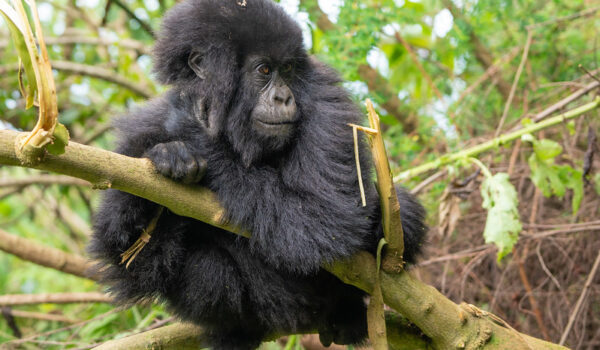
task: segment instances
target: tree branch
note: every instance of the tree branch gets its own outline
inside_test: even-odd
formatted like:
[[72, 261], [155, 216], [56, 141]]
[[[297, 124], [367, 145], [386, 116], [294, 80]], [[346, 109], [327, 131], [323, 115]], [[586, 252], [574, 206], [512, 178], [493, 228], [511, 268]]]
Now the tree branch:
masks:
[[80, 179], [62, 175], [33, 175], [28, 177], [16, 178], [8, 178], [0, 179], [0, 187], [22, 187], [35, 184], [44, 185], [63, 185], [88, 186], [92, 185], [88, 182]]
[[[94, 348], [94, 350], [144, 350], [148, 348], [186, 350], [194, 350], [207, 347], [204, 331], [201, 327], [192, 324], [184, 323], [177, 323], [172, 325], [167, 326], [140, 333], [121, 339], [109, 341], [99, 346]], [[398, 314], [386, 314], [386, 322], [388, 329], [388, 338], [391, 350], [412, 350], [417, 349], [426, 350], [431, 349], [428, 339], [422, 335], [422, 333], [405, 319]], [[277, 340], [281, 335], [274, 334], [267, 337], [265, 341]], [[312, 331], [307, 329], [304, 333], [312, 333]]]
[[16, 256], [24, 260], [32, 262], [39, 265], [51, 268], [81, 277], [96, 280], [95, 276], [87, 276], [86, 271], [92, 264], [81, 256], [70, 254], [58, 249], [45, 246], [40, 244], [8, 233], [0, 229], [0, 250]]
[[58, 314], [45, 313], [16, 310], [6, 307], [5, 311], [9, 314], [14, 317], [34, 319], [38, 320], [49, 321], [53, 321], [72, 324], [78, 322], [65, 316]]
[[104, 293], [96, 292], [72, 292], [70, 293], [55, 293], [33, 294], [24, 294], [0, 295], [0, 306], [30, 305], [34, 304], [53, 303], [57, 304], [76, 303], [112, 303], [112, 298]]
[[[136, 51], [140, 54], [144, 54], [149, 55], [151, 51], [148, 45], [136, 40], [127, 38], [120, 38], [116, 40], [105, 38], [81, 36], [76, 36], [66, 35], [68, 36], [54, 37], [47, 37], [43, 39], [47, 45], [68, 45], [77, 44], [96, 45], [107, 46], [114, 45], [124, 49], [128, 49]], [[0, 39], [0, 49], [6, 48], [9, 43], [9, 39], [3, 40]], [[68, 55], [64, 56], [68, 58]]]
[[[87, 180], [101, 188], [113, 188], [128, 192], [163, 205], [179, 215], [187, 216], [244, 236], [249, 236], [238, 228], [223, 222], [224, 209], [219, 205], [216, 196], [207, 189], [197, 186], [186, 186], [158, 175], [149, 160], [128, 157], [111, 152], [70, 142], [61, 156], [47, 155], [35, 168], [78, 177]], [[381, 272], [382, 289], [385, 303], [399, 312], [416, 325], [424, 334], [432, 339], [433, 349], [479, 348], [492, 349], [507, 349], [522, 348], [525, 342], [528, 347], [536, 347], [549, 349], [565, 349], [556, 345], [532, 338], [517, 332], [495, 316], [484, 312], [472, 306], [457, 305], [433, 288], [419, 281], [406, 272], [392, 275]], [[372, 291], [376, 269], [374, 256], [366, 252], [360, 252], [349, 258], [324, 267], [343, 281], [358, 287], [368, 292]], [[21, 166], [15, 152], [15, 140], [20, 133], [3, 129], [0, 133], [0, 164]], [[492, 337], [500, 341], [490, 341]]]
[[[120, 75], [112, 70], [101, 67], [77, 63], [69, 61], [59, 61], [55, 60], [51, 62], [52, 68], [60, 71], [79, 75], [83, 75], [107, 81], [119, 85], [144, 98], [152, 98], [155, 94], [145, 86], [134, 83], [129, 79]], [[17, 71], [19, 67], [17, 64], [10, 64], [0, 67], [0, 75], [1, 75], [9, 71]]]
[[531, 125], [513, 132], [505, 134], [472, 147], [455, 153], [442, 156], [438, 160], [426, 163], [421, 165], [407, 170], [394, 177], [394, 182], [402, 181], [431, 170], [439, 168], [444, 165], [449, 164], [466, 157], [471, 157], [494, 148], [510, 142], [521, 137], [522, 135], [536, 132], [549, 127], [579, 116], [600, 106], [600, 97], [597, 97], [594, 101], [571, 110], [567, 112], [540, 122]]

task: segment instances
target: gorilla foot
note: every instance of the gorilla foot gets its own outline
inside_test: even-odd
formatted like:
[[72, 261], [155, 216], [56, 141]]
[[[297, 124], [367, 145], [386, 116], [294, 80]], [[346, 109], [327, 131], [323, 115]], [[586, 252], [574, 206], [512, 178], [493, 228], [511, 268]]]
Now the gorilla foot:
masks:
[[358, 324], [346, 325], [333, 324], [326, 329], [319, 330], [319, 338], [321, 343], [326, 347], [327, 347], [333, 343], [340, 345], [361, 344], [366, 338], [366, 327], [357, 323]]

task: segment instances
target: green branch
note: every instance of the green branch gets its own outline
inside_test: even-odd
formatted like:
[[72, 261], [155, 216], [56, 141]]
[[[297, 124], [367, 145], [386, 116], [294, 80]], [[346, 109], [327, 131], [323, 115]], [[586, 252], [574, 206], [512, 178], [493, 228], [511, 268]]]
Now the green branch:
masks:
[[600, 106], [600, 97], [597, 97], [594, 101], [571, 110], [565, 113], [528, 126], [511, 133], [505, 134], [475, 146], [456, 153], [444, 155], [437, 160], [430, 162], [424, 164], [402, 172], [394, 177], [394, 182], [404, 181], [418, 175], [426, 172], [454, 162], [467, 157], [472, 157], [489, 150], [511, 142], [526, 134], [533, 133], [577, 117]]

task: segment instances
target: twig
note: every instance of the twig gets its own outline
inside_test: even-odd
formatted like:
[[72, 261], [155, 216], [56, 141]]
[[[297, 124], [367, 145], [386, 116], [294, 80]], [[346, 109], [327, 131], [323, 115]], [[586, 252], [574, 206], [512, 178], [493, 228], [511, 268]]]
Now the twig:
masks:
[[524, 48], [522, 57], [513, 81], [508, 98], [505, 104], [504, 108], [503, 113], [498, 126], [495, 132], [494, 137], [498, 137], [501, 131], [503, 126], [512, 102], [519, 80], [526, 62], [532, 41], [533, 37], [532, 31], [528, 31], [527, 36], [526, 43]]
[[547, 267], [541, 254], [541, 245], [542, 241], [539, 241], [536, 248], [536, 254], [539, 262], [542, 269], [546, 274], [552, 281], [558, 289], [558, 290], [562, 291], [562, 287], [558, 281]]
[[34, 184], [45, 185], [63, 185], [86, 186], [88, 187], [92, 185], [87, 181], [72, 177], [61, 175], [35, 175], [22, 178], [6, 178], [0, 179], [0, 187], [22, 187]]
[[436, 263], [442, 262], [459, 259], [470, 256], [477, 255], [482, 251], [486, 251], [486, 253], [490, 253], [496, 250], [495, 246], [491, 244], [487, 244], [464, 250], [459, 252], [437, 257], [418, 263], [417, 266], [421, 267], [429, 265]]
[[41, 320], [46, 321], [53, 321], [72, 324], [78, 322], [77, 320], [71, 319], [65, 316], [57, 314], [45, 313], [16, 310], [12, 309], [8, 311], [12, 316], [21, 318], [25, 318]]
[[503, 56], [496, 62], [486, 69], [486, 71], [461, 93], [459, 97], [455, 103], [457, 105], [467, 96], [475, 90], [480, 85], [491, 77], [496, 75], [500, 69], [500, 66], [510, 61], [517, 55], [519, 51], [519, 47], [514, 47], [511, 51]]
[[453, 154], [445, 155], [439, 159], [413, 168], [400, 173], [394, 177], [394, 182], [403, 181], [415, 176], [467, 157], [471, 157], [507, 143], [519, 138], [524, 134], [533, 133], [558, 124], [581, 115], [600, 106], [600, 97], [597, 97], [594, 101], [576, 108], [547, 120], [539, 122], [513, 132], [505, 134], [493, 139], [487, 141], [475, 146]]
[[[114, 45], [124, 49], [134, 50], [142, 54], [148, 55], [151, 53], [148, 45], [140, 41], [127, 38], [120, 38], [116, 40], [105, 38], [81, 36], [62, 36], [60, 37], [49, 37], [45, 38], [45, 43], [48, 45], [68, 45], [77, 44], [107, 46]], [[8, 40], [0, 40], [0, 49], [7, 47], [9, 42]]]
[[128, 16], [135, 21], [139, 23], [142, 28], [153, 38], [155, 38], [154, 32], [150, 25], [144, 21], [140, 19], [137, 15], [122, 2], [119, 0], [111, 0], [111, 2], [115, 4], [125, 11]]
[[[585, 95], [589, 92], [599, 87], [600, 87], [600, 82], [592, 82], [583, 88], [568, 96], [562, 100], [547, 108], [533, 117], [532, 119], [534, 122], [538, 122], [556, 112], [566, 107], [570, 103], [575, 101]], [[516, 125], [511, 131], [514, 130], [519, 129], [520, 126]]]
[[[524, 287], [534, 315], [537, 324], [545, 340], [550, 339], [548, 331], [544, 323], [537, 299], [535, 298], [531, 284], [525, 268], [525, 262], [529, 254], [529, 242], [525, 241], [522, 251], [519, 254], [517, 249], [514, 250], [515, 260], [517, 259], [519, 275]], [[535, 222], [537, 215], [541, 191], [540, 189], [536, 187], [529, 221], [531, 223]]]
[[145, 86], [133, 83], [131, 80], [118, 74], [111, 70], [105, 68], [67, 61], [52, 61], [52, 67], [62, 71], [77, 74], [85, 75], [114, 83], [123, 87], [145, 98], [151, 98], [155, 94]]
[[560, 229], [554, 230], [538, 233], [532, 234], [523, 233], [520, 235], [524, 238], [533, 239], [540, 239], [559, 234], [571, 233], [575, 233], [585, 231], [593, 231], [600, 230], [600, 225], [593, 225], [589, 226], [581, 227], [576, 227], [564, 229]]
[[564, 344], [578, 314], [583, 303], [587, 296], [590, 287], [598, 269], [600, 265], [600, 251], [599, 251], [593, 266], [588, 277], [586, 281], [583, 289], [573, 310], [570, 315], [568, 323], [563, 333], [559, 342], [559, 346]]
[[[121, 86], [145, 98], [150, 98], [155, 94], [145, 86], [133, 83], [128, 79], [111, 70], [105, 68], [67, 61], [52, 61], [52, 68], [61, 71], [73, 74], [84, 75], [104, 80]], [[19, 67], [15, 64], [11, 64], [0, 67], [0, 75], [10, 71], [17, 71]]]
[[561, 227], [571, 228], [580, 227], [586, 227], [594, 225], [600, 225], [600, 220], [596, 220], [592, 221], [578, 223], [574, 223], [554, 224], [541, 224], [535, 223], [531, 224], [523, 223], [523, 227], [526, 228], [550, 228], [555, 229]]
[[0, 229], [0, 250], [16, 256], [22, 259], [47, 267], [78, 276], [95, 280], [96, 276], [87, 276], [85, 272], [91, 265], [85, 258], [76, 255], [70, 254], [58, 249], [45, 246], [38, 243], [8, 233]]
[[102, 314], [92, 318], [71, 325], [41, 333], [30, 336], [20, 339], [12, 340], [3, 344], [7, 346], [17, 345], [25, 343], [32, 341], [37, 338], [47, 336], [61, 332], [70, 330], [88, 324], [88, 323], [102, 319], [112, 314], [119, 312], [119, 309], [112, 309]]
[[102, 125], [97, 129], [93, 131], [91, 135], [87, 136], [81, 143], [86, 144], [90, 144], [105, 133], [111, 130], [112, 130], [113, 126], [110, 124], [106, 124]]
[[434, 93], [438, 99], [442, 102], [443, 98], [441, 93], [435, 85], [432, 78], [424, 68], [418, 58], [416, 54], [408, 42], [396, 31], [393, 36], [399, 41], [409, 54], [413, 62], [417, 67], [421, 74], [426, 80]]
[[600, 6], [597, 7], [589, 8], [574, 14], [563, 17], [556, 18], [541, 22], [532, 24], [525, 27], [529, 30], [534, 29], [550, 24], [554, 23], [558, 23], [568, 21], [582, 17], [589, 16], [600, 10]]
[[446, 171], [445, 170], [441, 170], [432, 175], [411, 189], [410, 192], [411, 194], [416, 195], [426, 187], [432, 183], [443, 177], [446, 173]]
[[96, 292], [70, 292], [68, 293], [54, 293], [32, 294], [16, 294], [0, 295], [0, 306], [30, 305], [35, 304], [52, 303], [56, 304], [77, 303], [112, 303], [112, 298], [104, 293]]

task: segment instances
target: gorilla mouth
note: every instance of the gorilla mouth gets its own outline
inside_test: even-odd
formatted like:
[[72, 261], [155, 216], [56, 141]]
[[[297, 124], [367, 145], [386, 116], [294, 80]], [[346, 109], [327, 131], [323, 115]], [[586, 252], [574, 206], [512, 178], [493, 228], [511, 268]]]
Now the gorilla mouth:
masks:
[[286, 121], [268, 121], [258, 120], [258, 119], [256, 120], [262, 124], [269, 126], [291, 125], [295, 124], [297, 122], [296, 120]]

